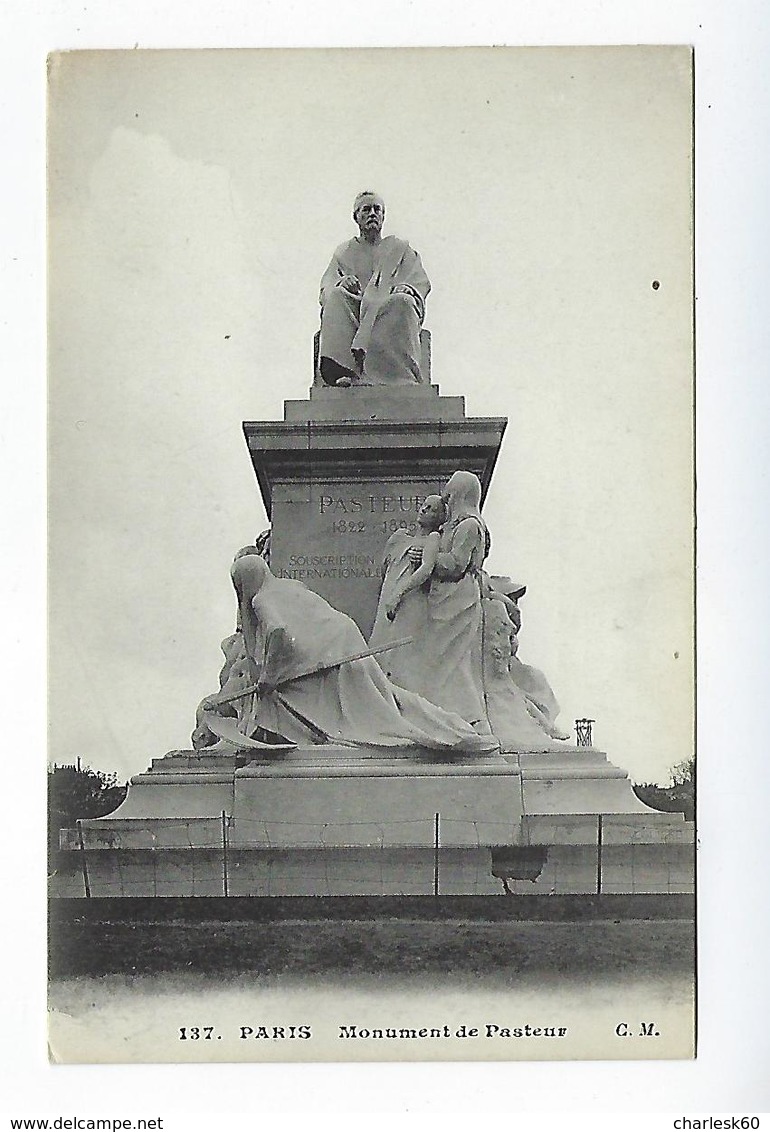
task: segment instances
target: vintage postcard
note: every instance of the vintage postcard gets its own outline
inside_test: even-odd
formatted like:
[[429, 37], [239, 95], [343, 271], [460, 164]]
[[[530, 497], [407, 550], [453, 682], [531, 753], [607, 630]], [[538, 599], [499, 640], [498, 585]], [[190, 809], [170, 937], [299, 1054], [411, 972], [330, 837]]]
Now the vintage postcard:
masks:
[[50, 736], [49, 763], [50, 1050], [57, 1063], [451, 1060], [684, 1059], [695, 1055], [693, 315], [693, 60], [689, 46], [625, 47], [65, 52], [49, 57]]

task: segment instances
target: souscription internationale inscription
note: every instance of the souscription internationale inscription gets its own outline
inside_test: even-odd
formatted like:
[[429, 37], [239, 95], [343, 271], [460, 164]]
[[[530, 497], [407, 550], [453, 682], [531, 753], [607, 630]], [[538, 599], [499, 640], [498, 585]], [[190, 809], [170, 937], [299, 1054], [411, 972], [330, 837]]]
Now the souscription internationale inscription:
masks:
[[287, 568], [276, 570], [276, 576], [300, 580], [319, 579], [375, 578], [379, 576], [379, 570], [375, 557], [371, 555], [329, 555], [308, 553], [289, 555]]

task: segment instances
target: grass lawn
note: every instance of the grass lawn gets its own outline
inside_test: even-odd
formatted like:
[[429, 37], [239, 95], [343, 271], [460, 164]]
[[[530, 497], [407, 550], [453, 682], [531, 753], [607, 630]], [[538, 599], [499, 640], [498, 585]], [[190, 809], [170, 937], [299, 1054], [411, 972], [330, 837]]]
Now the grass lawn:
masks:
[[190, 971], [221, 974], [247, 972], [258, 976], [329, 975], [353, 977], [370, 975], [488, 977], [506, 984], [526, 972], [589, 977], [599, 972], [607, 976], [673, 974], [692, 975], [694, 968], [694, 928], [691, 921], [644, 920], [560, 922], [530, 922], [428, 921], [427, 920], [340, 921], [286, 920], [272, 923], [204, 921], [197, 923], [76, 922], [56, 925], [50, 942], [52, 978], [114, 974], [131, 975]]

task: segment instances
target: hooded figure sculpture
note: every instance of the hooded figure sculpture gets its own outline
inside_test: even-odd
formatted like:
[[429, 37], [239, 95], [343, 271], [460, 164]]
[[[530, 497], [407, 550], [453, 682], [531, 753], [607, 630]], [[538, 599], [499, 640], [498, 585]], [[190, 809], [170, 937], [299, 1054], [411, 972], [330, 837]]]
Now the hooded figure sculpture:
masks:
[[237, 595], [245, 649], [255, 679], [260, 683], [260, 695], [255, 698], [255, 724], [301, 744], [318, 739], [319, 731], [332, 742], [393, 748], [423, 747], [446, 752], [482, 755], [496, 751], [500, 745], [490, 736], [479, 735], [458, 715], [442, 710], [414, 694], [393, 686], [372, 656], [340, 664], [341, 660], [367, 650], [367, 644], [355, 623], [300, 582], [274, 577], [265, 562], [253, 553], [234, 560], [230, 573]]
[[[441, 496], [431, 495], [425, 499], [418, 513], [418, 532], [412, 535], [404, 528], [391, 535], [385, 546], [382, 565], [382, 583], [375, 620], [370, 640], [371, 645], [378, 647], [406, 637], [411, 638], [411, 643], [380, 655], [379, 662], [391, 681], [399, 686], [417, 692], [430, 700], [433, 685], [432, 674], [435, 659], [430, 642], [428, 591], [440, 544], [440, 529], [446, 518], [446, 509]], [[420, 564], [416, 569], [409, 552], [417, 545], [422, 551]]]
[[[489, 548], [489, 535], [480, 513], [481, 485], [477, 475], [459, 470], [448, 481], [442, 494], [448, 517], [442, 527], [430, 577], [421, 590], [412, 591], [408, 604], [396, 609], [392, 627], [388, 629], [381, 610], [389, 599], [389, 590], [384, 587], [372, 637], [373, 645], [401, 634], [401, 624], [419, 622], [422, 631], [404, 651], [384, 654], [381, 664], [390, 678], [447, 710], [455, 712], [482, 733], [489, 730], [482, 683], [482, 613], [479, 574]], [[424, 546], [414, 543], [409, 552], [414, 570], [422, 567]], [[418, 619], [412, 606], [418, 601], [423, 605]]]

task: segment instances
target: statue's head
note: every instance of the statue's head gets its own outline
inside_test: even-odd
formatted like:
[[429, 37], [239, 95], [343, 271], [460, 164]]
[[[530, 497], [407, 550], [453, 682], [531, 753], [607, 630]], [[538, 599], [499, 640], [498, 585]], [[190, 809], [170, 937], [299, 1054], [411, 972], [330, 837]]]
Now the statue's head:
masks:
[[465, 471], [456, 471], [447, 482], [442, 493], [442, 498], [449, 510], [451, 517], [455, 518], [468, 514], [479, 514], [481, 502], [481, 482], [475, 474]]
[[447, 507], [448, 519], [454, 526], [465, 518], [473, 517], [477, 519], [483, 532], [484, 540], [484, 547], [479, 564], [490, 554], [491, 540], [488, 529], [481, 516], [482, 487], [479, 478], [473, 473], [466, 471], [457, 471], [448, 480], [442, 493], [442, 498]]
[[271, 527], [258, 534], [255, 540], [255, 547], [257, 551], [265, 560], [269, 565], [270, 561], [271, 535]]
[[356, 196], [353, 206], [353, 218], [359, 229], [361, 235], [365, 236], [366, 232], [381, 232], [385, 216], [385, 205], [383, 199], [375, 192], [366, 190]]
[[424, 501], [418, 512], [418, 523], [423, 530], [432, 531], [438, 530], [447, 519], [447, 511], [444, 501], [440, 495], [429, 495]]
[[252, 544], [241, 548], [234, 554], [234, 561], [236, 561], [243, 557], [250, 555], [259, 555], [260, 552], [256, 545]]
[[519, 599], [526, 593], [526, 586], [516, 582], [506, 576], [492, 576], [488, 578], [489, 590], [487, 596], [499, 600], [504, 603], [514, 627], [516, 634], [520, 630], [522, 621], [521, 612], [518, 603]]
[[269, 568], [263, 558], [257, 554], [253, 547], [248, 552], [235, 559], [230, 569], [231, 576], [239, 601], [250, 601], [261, 589], [266, 581], [271, 575]]

